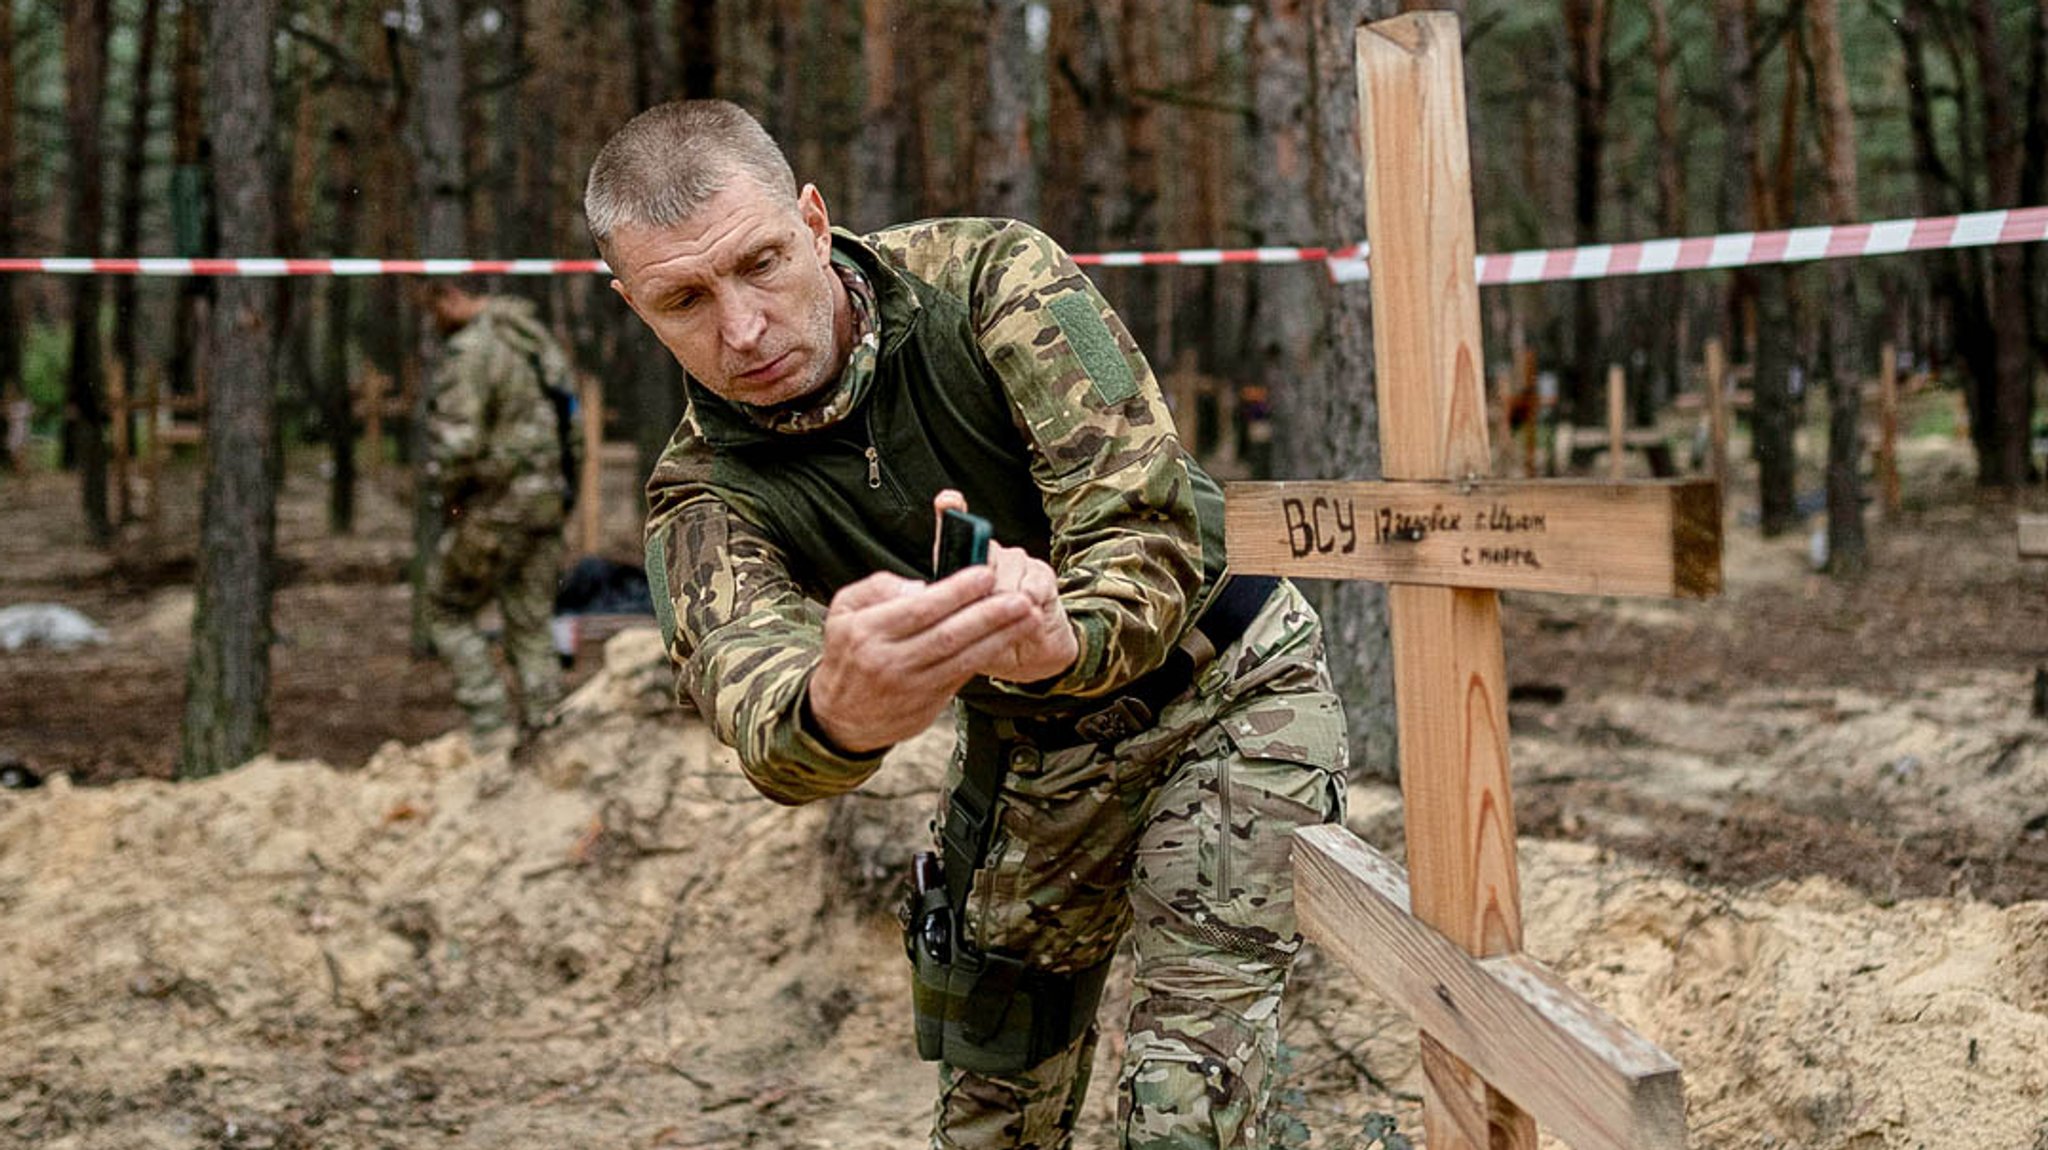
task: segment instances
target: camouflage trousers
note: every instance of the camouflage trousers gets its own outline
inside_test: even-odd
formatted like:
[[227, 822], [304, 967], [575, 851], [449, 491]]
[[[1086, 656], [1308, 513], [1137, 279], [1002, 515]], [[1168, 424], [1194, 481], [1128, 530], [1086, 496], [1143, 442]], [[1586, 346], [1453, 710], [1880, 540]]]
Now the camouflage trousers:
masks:
[[[1137, 961], [1118, 1096], [1119, 1145], [1134, 1150], [1264, 1147], [1261, 1122], [1276, 1054], [1280, 997], [1299, 942], [1289, 862], [1293, 829], [1342, 819], [1347, 748], [1341, 705], [1332, 691], [1317, 617], [1292, 586], [1283, 582], [1243, 637], [1206, 667], [1191, 692], [1166, 708], [1155, 727], [1109, 748], [1011, 746], [998, 826], [986, 865], [974, 875], [964, 930], [977, 946], [1024, 953], [1043, 970], [1081, 970], [1104, 960], [1129, 933]], [[1096, 1037], [1092, 1029], [1070, 1047], [1020, 1075], [980, 1076], [943, 1064], [931, 1145], [947, 1150], [1053, 1150], [1068, 1147], [1089, 1083]]]
[[428, 628], [435, 649], [453, 671], [456, 697], [474, 733], [487, 734], [507, 728], [516, 715], [479, 618], [484, 608], [495, 600], [502, 617], [504, 649], [518, 687], [516, 717], [521, 729], [534, 729], [561, 695], [560, 667], [549, 630], [563, 549], [559, 529], [540, 530], [468, 517], [444, 531], [426, 577]]

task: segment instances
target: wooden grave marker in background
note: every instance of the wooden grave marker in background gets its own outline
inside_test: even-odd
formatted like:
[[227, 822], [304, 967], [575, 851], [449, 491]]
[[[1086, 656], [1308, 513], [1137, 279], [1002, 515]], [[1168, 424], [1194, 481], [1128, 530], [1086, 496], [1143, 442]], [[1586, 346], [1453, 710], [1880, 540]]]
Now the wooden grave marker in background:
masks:
[[1388, 580], [1409, 871], [1336, 826], [1299, 831], [1294, 858], [1297, 901], [1305, 932], [1416, 1020], [1421, 1029], [1425, 1135], [1431, 1150], [1535, 1150], [1537, 1119], [1579, 1150], [1676, 1150], [1685, 1144], [1683, 1095], [1677, 1062], [1520, 953], [1522, 937], [1498, 589], [1704, 596], [1719, 591], [1721, 515], [1713, 481], [1649, 484], [1490, 482], [1459, 26], [1452, 13], [1409, 13], [1359, 30], [1357, 41], [1383, 469], [1388, 481], [1229, 485], [1225, 526], [1234, 568], [1243, 572]]

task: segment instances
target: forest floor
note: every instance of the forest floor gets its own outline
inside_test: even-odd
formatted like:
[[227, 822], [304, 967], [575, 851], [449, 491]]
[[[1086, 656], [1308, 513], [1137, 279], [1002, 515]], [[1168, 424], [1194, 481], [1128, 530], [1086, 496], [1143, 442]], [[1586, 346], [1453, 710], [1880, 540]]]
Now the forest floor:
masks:
[[[0, 653], [0, 750], [51, 779], [0, 801], [0, 1147], [886, 1147], [921, 1143], [933, 1074], [910, 1056], [903, 963], [890, 912], [897, 870], [928, 817], [948, 737], [937, 731], [903, 748], [863, 794], [790, 812], [757, 799], [696, 718], [668, 702], [669, 677], [648, 632], [631, 631], [580, 658], [560, 723], [521, 761], [471, 755], [439, 665], [407, 654], [406, 511], [381, 482], [366, 483], [357, 534], [327, 535], [317, 474], [295, 471], [281, 505], [272, 756], [202, 784], [171, 784], [192, 604], [197, 484], [180, 471], [154, 533], [132, 526], [112, 552], [81, 545], [75, 486], [63, 476], [0, 477], [0, 606], [60, 602], [108, 628], [106, 646]], [[2037, 667], [2048, 664], [2048, 564], [2016, 561], [2011, 516], [2048, 501], [1984, 502], [1972, 488], [1967, 447], [1937, 435], [1908, 442], [1901, 514], [1871, 517], [1874, 574], [1850, 585], [1813, 573], [1806, 535], [1764, 541], [1741, 517], [1754, 495], [1738, 487], [1728, 512], [1725, 595], [1698, 603], [1508, 595], [1504, 612], [1528, 950], [1681, 1059], [1695, 1147], [1877, 1148], [1963, 1145], [2048, 1150], [2048, 723], [2030, 714]], [[1271, 1145], [1370, 1148], [1377, 1113], [1418, 1137], [1414, 1032], [1353, 978], [1311, 951], [1290, 994]], [[1400, 847], [1399, 793], [1359, 782], [1349, 823], [1385, 850]], [[1117, 999], [1113, 996], [1082, 1148], [1111, 1145]], [[614, 499], [605, 551], [634, 555], [633, 500]]]

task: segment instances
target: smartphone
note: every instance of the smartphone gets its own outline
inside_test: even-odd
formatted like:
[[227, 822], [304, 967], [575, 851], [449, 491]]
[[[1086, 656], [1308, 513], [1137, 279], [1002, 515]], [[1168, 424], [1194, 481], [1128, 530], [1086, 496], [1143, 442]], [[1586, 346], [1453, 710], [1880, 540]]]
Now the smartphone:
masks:
[[942, 513], [934, 571], [934, 579], [942, 578], [964, 568], [986, 562], [988, 545], [992, 534], [992, 527], [988, 520], [970, 513], [950, 509]]

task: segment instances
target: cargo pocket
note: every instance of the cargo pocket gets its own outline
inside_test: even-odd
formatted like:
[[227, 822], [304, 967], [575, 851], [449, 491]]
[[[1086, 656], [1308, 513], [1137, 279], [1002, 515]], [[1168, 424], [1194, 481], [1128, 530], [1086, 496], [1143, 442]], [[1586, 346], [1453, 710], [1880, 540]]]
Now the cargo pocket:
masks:
[[1291, 860], [1294, 831], [1300, 827], [1341, 821], [1344, 815], [1344, 770], [1347, 748], [1341, 704], [1333, 695], [1317, 692], [1268, 699], [1226, 717], [1222, 723], [1234, 751], [1219, 762], [1218, 797], [1221, 841], [1217, 853], [1218, 916], [1242, 935], [1241, 944], [1277, 949], [1261, 956], [1278, 959], [1292, 953], [1297, 939], [1293, 910]]

